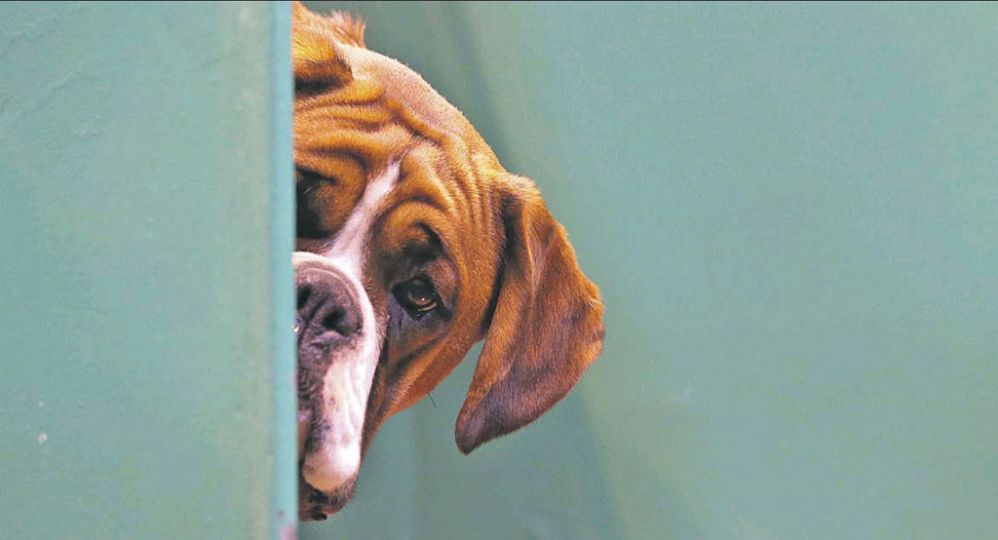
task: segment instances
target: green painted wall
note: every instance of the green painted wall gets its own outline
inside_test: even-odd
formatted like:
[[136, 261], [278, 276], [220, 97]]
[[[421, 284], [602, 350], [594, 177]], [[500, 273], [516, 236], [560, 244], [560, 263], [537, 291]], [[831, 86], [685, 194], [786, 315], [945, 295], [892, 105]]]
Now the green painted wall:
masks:
[[368, 45], [409, 63], [469, 115], [511, 170], [536, 177], [554, 212], [569, 229], [585, 270], [601, 285], [608, 305], [607, 348], [578, 391], [536, 424], [463, 458], [453, 445], [453, 423], [471, 374], [470, 361], [427, 400], [391, 421], [373, 445], [353, 504], [331, 521], [305, 527], [304, 538], [508, 538], [989, 539], [998, 537], [998, 74], [998, 7], [994, 4], [338, 4], [369, 17]]
[[290, 145], [289, 7], [265, 3], [0, 3], [0, 485], [0, 539], [108, 538], [274, 538], [295, 521], [295, 501], [291, 246], [293, 242]]

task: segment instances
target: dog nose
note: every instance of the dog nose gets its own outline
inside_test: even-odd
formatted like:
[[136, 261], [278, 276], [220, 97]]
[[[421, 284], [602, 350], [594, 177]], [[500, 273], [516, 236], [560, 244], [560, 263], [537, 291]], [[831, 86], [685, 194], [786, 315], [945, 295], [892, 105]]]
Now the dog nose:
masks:
[[313, 345], [329, 348], [351, 339], [360, 332], [361, 320], [356, 294], [350, 286], [348, 281], [338, 272], [332, 269], [321, 267], [299, 269], [296, 273], [297, 299], [297, 316], [295, 325], [300, 345]]

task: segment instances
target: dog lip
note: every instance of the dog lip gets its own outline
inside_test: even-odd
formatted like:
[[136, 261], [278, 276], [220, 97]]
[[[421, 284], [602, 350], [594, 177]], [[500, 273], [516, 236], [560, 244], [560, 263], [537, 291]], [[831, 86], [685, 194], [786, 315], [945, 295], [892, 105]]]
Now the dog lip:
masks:
[[352, 480], [347, 490], [331, 493], [325, 493], [316, 489], [305, 481], [299, 473], [299, 515], [301, 519], [322, 520], [339, 512], [351, 498], [353, 487]]
[[321, 511], [328, 516], [336, 513], [343, 508], [343, 504], [338, 504], [336, 505], [327, 505], [320, 508]]
[[300, 511], [300, 517], [319, 521], [324, 520], [338, 513], [345, 505], [347, 501], [338, 501], [333, 504], [315, 505], [317, 504], [307, 504], [303, 505]]

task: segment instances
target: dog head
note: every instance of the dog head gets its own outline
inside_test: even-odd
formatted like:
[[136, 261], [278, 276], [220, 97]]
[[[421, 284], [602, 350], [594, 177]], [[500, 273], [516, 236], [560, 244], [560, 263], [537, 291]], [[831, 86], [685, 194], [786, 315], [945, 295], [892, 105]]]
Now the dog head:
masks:
[[337, 511], [350, 498], [362, 458], [375, 433], [388, 417], [416, 403], [452, 371], [476, 342], [485, 340], [466, 399], [457, 418], [455, 437], [462, 453], [533, 421], [567, 394], [602, 349], [603, 311], [597, 287], [582, 274], [563, 228], [551, 216], [533, 182], [507, 172], [465, 117], [408, 67], [364, 48], [362, 24], [342, 14], [320, 16], [293, 4], [293, 66], [295, 78], [294, 137], [297, 201], [297, 241], [293, 260], [297, 285], [298, 411], [300, 518], [317, 520]]

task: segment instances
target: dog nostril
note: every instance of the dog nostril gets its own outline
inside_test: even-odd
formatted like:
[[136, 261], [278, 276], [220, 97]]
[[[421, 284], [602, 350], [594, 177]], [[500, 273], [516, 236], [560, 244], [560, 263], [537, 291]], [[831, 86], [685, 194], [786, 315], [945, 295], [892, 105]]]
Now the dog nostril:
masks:
[[323, 318], [322, 323], [323, 328], [335, 331], [341, 334], [344, 334], [343, 323], [346, 316], [345, 310], [341, 308], [337, 308], [332, 310]]
[[360, 318], [356, 308], [356, 301], [351, 293], [350, 284], [331, 271], [305, 269], [296, 275], [297, 316], [295, 322], [296, 334], [299, 340], [299, 345], [315, 345], [327, 347], [360, 332]]
[[299, 288], [297, 298], [297, 309], [301, 310], [307, 302], [311, 294], [311, 288], [308, 286], [303, 286]]

